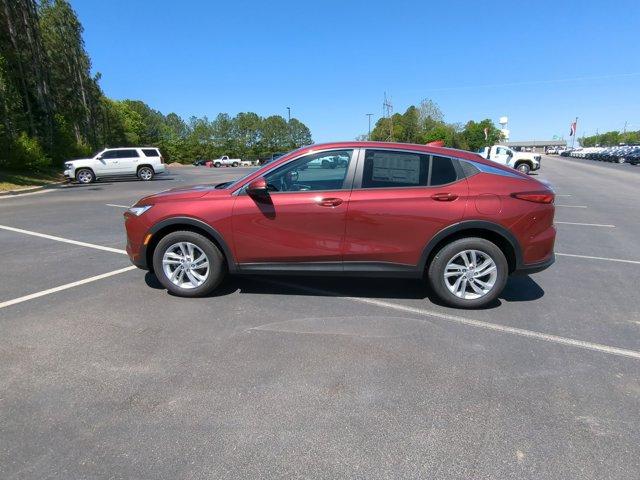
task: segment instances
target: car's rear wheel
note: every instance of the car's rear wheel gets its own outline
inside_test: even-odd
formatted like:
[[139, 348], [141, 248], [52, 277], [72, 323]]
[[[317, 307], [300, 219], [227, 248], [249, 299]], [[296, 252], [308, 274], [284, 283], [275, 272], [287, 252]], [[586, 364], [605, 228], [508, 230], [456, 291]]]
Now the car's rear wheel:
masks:
[[139, 179], [145, 181], [149, 181], [153, 179], [154, 173], [153, 169], [150, 167], [143, 166], [138, 169], [137, 174], [137, 175]]
[[504, 288], [508, 275], [508, 265], [504, 253], [493, 243], [485, 239], [474, 237], [456, 240], [444, 246], [434, 257], [428, 269], [428, 277], [430, 285], [436, 295], [448, 305], [461, 308], [476, 308], [481, 307], [495, 300]]
[[164, 287], [178, 296], [191, 297], [203, 296], [211, 292], [218, 286], [225, 276], [226, 268], [224, 257], [216, 245], [203, 235], [189, 231], [177, 231], [167, 235], [160, 240], [154, 251], [153, 258], [153, 265], [155, 274]]
[[217, 168], [221, 167], [221, 163], [220, 162], [216, 162], [212, 165], [216, 168]]
[[528, 163], [521, 163], [517, 165], [516, 169], [521, 172], [525, 174], [527, 174], [529, 173], [531, 169]]
[[239, 166], [238, 162], [233, 162], [232, 165], [232, 167], [237, 167]]
[[79, 183], [84, 184], [89, 184], [95, 181], [95, 176], [92, 170], [85, 168], [80, 168], [76, 173], [76, 179]]

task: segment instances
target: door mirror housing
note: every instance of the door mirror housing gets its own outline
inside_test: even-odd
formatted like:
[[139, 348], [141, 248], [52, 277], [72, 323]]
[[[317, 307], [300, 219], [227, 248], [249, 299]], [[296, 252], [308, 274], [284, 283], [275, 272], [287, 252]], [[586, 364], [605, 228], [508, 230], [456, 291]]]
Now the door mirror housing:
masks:
[[254, 197], [263, 197], [268, 196], [268, 189], [266, 180], [263, 176], [253, 180], [247, 185], [246, 189], [247, 195]]

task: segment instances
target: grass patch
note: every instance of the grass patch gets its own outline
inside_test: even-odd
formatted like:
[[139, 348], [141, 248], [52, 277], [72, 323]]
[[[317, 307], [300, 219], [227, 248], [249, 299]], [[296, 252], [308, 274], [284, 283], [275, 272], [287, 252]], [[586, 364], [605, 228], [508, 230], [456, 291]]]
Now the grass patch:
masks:
[[53, 182], [57, 182], [64, 179], [59, 170], [52, 169], [37, 172], [17, 171], [0, 171], [0, 192], [11, 190], [45, 185]]

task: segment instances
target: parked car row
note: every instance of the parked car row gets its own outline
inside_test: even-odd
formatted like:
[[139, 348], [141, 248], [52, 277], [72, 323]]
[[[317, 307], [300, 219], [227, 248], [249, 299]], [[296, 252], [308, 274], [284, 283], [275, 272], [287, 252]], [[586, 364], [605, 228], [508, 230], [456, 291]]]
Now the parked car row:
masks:
[[199, 159], [193, 162], [193, 166], [204, 166], [208, 167], [219, 168], [225, 166], [229, 167], [250, 166], [259, 165], [258, 161], [243, 160], [238, 158], [232, 159], [225, 155], [220, 157], [216, 159], [209, 160], [203, 159]]
[[635, 165], [640, 164], [640, 145], [623, 145], [611, 147], [593, 147], [579, 148], [565, 151], [560, 155], [576, 158], [610, 162], [619, 163], [628, 163]]

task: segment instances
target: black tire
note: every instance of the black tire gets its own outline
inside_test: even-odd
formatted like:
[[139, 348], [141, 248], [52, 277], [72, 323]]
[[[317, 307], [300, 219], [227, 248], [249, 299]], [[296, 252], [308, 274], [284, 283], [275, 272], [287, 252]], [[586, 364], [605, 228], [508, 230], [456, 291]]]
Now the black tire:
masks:
[[221, 167], [221, 163], [220, 162], [216, 162], [213, 164], [215, 168], [217, 168]]
[[238, 167], [239, 163], [238, 165], [238, 162], [233, 162], [232, 165], [232, 167]]
[[[432, 291], [445, 303], [450, 306], [460, 308], [478, 308], [486, 305], [494, 301], [504, 289], [508, 276], [508, 264], [505, 256], [498, 246], [484, 238], [470, 237], [453, 241], [440, 249], [433, 258], [428, 268], [427, 277]], [[489, 256], [496, 265], [496, 281], [490, 291], [478, 298], [472, 299], [465, 299], [457, 296], [448, 289], [445, 278], [445, 269], [448, 263], [457, 255], [466, 250], [475, 250]]]
[[154, 171], [151, 167], [145, 166], [141, 166], [143, 167], [138, 168], [137, 173], [138, 178], [141, 180], [145, 181], [149, 181], [153, 179], [154, 175]]
[[531, 171], [531, 168], [528, 163], [524, 162], [519, 164], [516, 166], [516, 169], [522, 173], [527, 174]]
[[[223, 280], [227, 272], [227, 268], [224, 256], [216, 245], [210, 240], [204, 236], [198, 233], [189, 231], [177, 231], [168, 234], [159, 241], [153, 253], [153, 262], [154, 272], [160, 283], [172, 293], [178, 296], [185, 297], [198, 297], [206, 295], [212, 292]], [[190, 289], [183, 288], [173, 283], [166, 273], [163, 267], [163, 258], [166, 251], [173, 245], [180, 242], [188, 242], [197, 246], [207, 257], [209, 264], [209, 270], [207, 278], [201, 285]]]
[[78, 183], [83, 184], [89, 184], [95, 182], [95, 174], [91, 169], [87, 168], [81, 168], [76, 171], [75, 176]]

